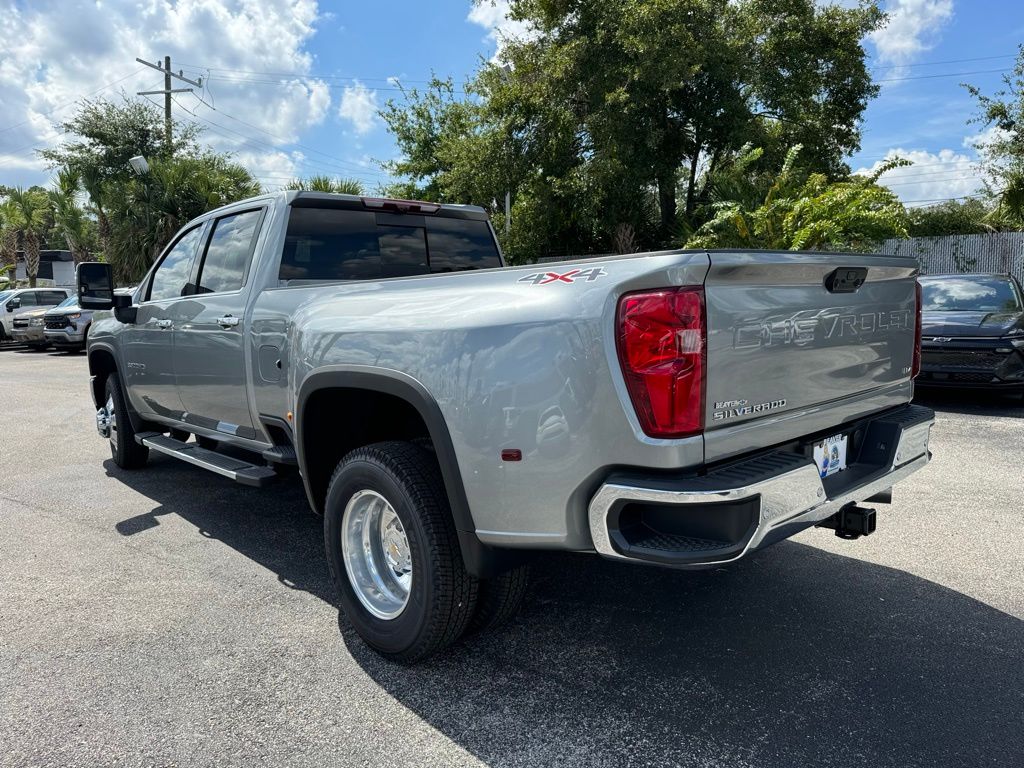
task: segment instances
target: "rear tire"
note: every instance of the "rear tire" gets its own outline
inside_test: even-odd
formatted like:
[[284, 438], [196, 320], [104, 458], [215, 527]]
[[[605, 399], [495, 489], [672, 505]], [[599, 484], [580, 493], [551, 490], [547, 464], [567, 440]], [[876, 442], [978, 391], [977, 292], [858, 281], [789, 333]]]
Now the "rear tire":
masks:
[[477, 580], [468, 574], [463, 563], [450, 506], [434, 455], [419, 447], [405, 442], [383, 442], [357, 449], [343, 458], [330, 481], [325, 507], [324, 533], [327, 558], [341, 608], [359, 635], [375, 651], [400, 663], [413, 664], [444, 649], [462, 635], [471, 620], [476, 601]]
[[116, 373], [111, 373], [106, 380], [105, 386], [106, 406], [110, 420], [110, 435], [109, 439], [112, 457], [115, 463], [123, 469], [133, 469], [143, 467], [148, 459], [149, 448], [136, 443], [135, 432], [127, 413], [127, 406]]
[[527, 590], [529, 578], [529, 565], [521, 565], [494, 577], [480, 581], [476, 610], [467, 629], [468, 634], [483, 632], [500, 627], [515, 617], [523, 603]]

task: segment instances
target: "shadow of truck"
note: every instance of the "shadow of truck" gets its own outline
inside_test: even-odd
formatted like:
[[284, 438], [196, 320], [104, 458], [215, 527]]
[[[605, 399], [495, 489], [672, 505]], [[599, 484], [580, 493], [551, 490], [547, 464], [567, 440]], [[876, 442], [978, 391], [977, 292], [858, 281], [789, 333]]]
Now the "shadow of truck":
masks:
[[[552, 555], [538, 560], [530, 596], [520, 617], [509, 627], [468, 640], [440, 658], [414, 668], [398, 667], [368, 650], [340, 617], [343, 638], [358, 665], [396, 700], [488, 765], [723, 765], [1020, 766], [1024, 758], [1024, 622], [955, 591], [901, 571], [785, 541], [738, 565], [688, 573], [618, 564], [587, 555]], [[170, 514], [191, 522], [199, 534], [216, 540], [276, 573], [282, 588], [306, 590], [333, 606], [319, 518], [309, 512], [299, 482], [284, 483], [256, 492], [160, 457], [160, 471], [125, 473], [107, 461], [107, 473], [154, 501], [153, 509], [116, 525], [121, 535], [139, 535]]]

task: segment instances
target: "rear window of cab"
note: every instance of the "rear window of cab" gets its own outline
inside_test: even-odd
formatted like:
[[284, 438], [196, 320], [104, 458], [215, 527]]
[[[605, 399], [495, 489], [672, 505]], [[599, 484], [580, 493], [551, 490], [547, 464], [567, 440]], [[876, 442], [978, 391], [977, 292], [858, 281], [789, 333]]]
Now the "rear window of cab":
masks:
[[499, 267], [501, 261], [491, 228], [486, 221], [435, 216], [309, 207], [291, 207], [279, 276], [281, 280], [370, 280]]

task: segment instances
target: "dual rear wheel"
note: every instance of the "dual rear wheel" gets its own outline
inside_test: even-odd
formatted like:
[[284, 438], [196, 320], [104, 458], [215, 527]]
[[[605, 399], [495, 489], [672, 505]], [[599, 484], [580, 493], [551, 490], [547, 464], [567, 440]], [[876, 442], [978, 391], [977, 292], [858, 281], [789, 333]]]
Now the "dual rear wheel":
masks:
[[339, 464], [331, 480], [326, 498], [324, 527], [327, 558], [342, 609], [363, 641], [379, 652], [399, 662], [412, 663], [438, 652], [466, 633], [488, 629], [512, 618], [522, 602], [527, 576], [525, 565], [488, 580], [474, 579], [464, 567], [451, 511], [434, 454], [425, 447], [405, 442], [384, 442], [360, 448], [347, 455]]

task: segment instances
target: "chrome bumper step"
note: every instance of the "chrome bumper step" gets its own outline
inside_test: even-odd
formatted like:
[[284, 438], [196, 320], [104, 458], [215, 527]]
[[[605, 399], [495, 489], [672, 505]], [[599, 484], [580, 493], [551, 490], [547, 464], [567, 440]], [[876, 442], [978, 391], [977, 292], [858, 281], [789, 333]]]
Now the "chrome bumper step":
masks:
[[228, 478], [247, 486], [263, 487], [278, 477], [277, 473], [269, 467], [257, 465], [214, 451], [206, 449], [194, 443], [186, 443], [156, 432], [149, 432], [136, 435], [137, 442], [159, 453], [173, 457]]

